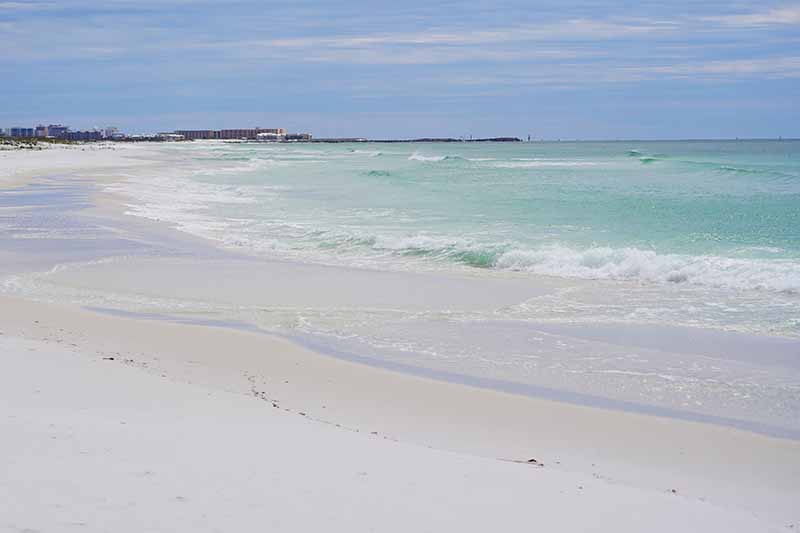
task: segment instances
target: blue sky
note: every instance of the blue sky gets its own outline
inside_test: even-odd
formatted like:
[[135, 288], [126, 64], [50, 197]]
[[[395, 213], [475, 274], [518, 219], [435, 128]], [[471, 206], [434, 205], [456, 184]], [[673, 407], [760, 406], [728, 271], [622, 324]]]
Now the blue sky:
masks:
[[528, 135], [549, 139], [680, 138], [800, 136], [800, 2], [570, 1], [440, 2], [414, 0], [329, 2], [294, 0], [271, 1], [135, 0], [0, 0], [0, 128], [44, 122], [63, 122], [75, 128], [116, 125], [135, 133], [179, 128], [281, 126], [322, 136], [368, 136], [372, 137]]

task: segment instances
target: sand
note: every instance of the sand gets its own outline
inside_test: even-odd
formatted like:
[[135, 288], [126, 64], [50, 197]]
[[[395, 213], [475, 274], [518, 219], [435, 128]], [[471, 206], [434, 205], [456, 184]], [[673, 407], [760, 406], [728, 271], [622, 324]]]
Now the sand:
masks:
[[[0, 529], [11, 531], [58, 531], [78, 528], [89, 531], [220, 531], [243, 530], [417, 531], [553, 530], [582, 531], [786, 531], [800, 522], [796, 504], [800, 496], [800, 443], [719, 426], [568, 404], [439, 381], [333, 358], [270, 335], [228, 327], [175, 323], [155, 317], [101, 313], [74, 306], [0, 296], [0, 458]], [[29, 164], [41, 176], [67, 168], [76, 175], [97, 180], [94, 170], [119, 170], [141, 155], [146, 148], [114, 151], [102, 164], [86, 151]], [[26, 247], [0, 253], [4, 271], [45, 267], [59, 257], [57, 248], [34, 258]], [[28, 171], [4, 168], [5, 175], [24, 176]]]
[[89, 144], [41, 145], [40, 149], [26, 149], [0, 150], [0, 189], [19, 186], [39, 177], [53, 175], [66, 176], [81, 170], [82, 175], [113, 169], [117, 171], [125, 168], [136, 167], [154, 163], [153, 159], [146, 159], [152, 152], [152, 147], [144, 143], [129, 144], [109, 143], [87, 143]]
[[722, 508], [685, 496], [626, 487], [586, 475], [476, 457], [391, 441], [380, 435], [341, 430], [239, 395], [139, 372], [124, 362], [106, 360], [50, 344], [4, 337], [0, 341], [5, 364], [13, 364], [15, 372], [0, 376], [3, 430], [0, 452], [7, 461], [0, 484], [3, 507], [0, 528], [9, 531], [240, 531], [251, 530], [288, 531], [528, 531], [541, 528], [572, 531], [770, 531], [768, 523], [743, 510]]

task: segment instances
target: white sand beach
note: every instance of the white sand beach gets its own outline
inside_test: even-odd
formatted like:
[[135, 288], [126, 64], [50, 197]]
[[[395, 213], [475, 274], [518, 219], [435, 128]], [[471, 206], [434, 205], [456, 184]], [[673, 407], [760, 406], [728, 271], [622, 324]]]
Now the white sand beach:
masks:
[[[136, 166], [147, 162], [136, 158], [137, 151], [142, 151], [139, 146], [121, 146], [111, 143], [91, 143], [83, 145], [58, 144], [50, 145], [43, 144], [39, 149], [26, 149], [0, 150], [0, 188], [7, 188], [26, 183], [33, 177], [56, 174], [67, 175], [79, 170], [85, 172]], [[120, 152], [125, 152], [128, 157], [122, 158]]]
[[[0, 530], [9, 532], [88, 531], [366, 531], [789, 531], [800, 526], [800, 441], [720, 424], [572, 403], [464, 384], [320, 353], [291, 340], [258, 330], [247, 318], [262, 297], [279, 307], [306, 306], [428, 310], [443, 301], [460, 311], [512, 301], [519, 292], [547, 294], [560, 286], [558, 281], [532, 283], [523, 279], [480, 279], [360, 271], [341, 267], [258, 261], [235, 256], [169, 226], [124, 215], [126, 199], [101, 187], [136, 168], [156, 171], [162, 162], [158, 147], [141, 144], [102, 150], [59, 149], [0, 153], [0, 194], [17, 194], [29, 185], [51, 194], [38, 205], [0, 204], [0, 216], [11, 224], [0, 250], [0, 365]], [[57, 198], [66, 194], [80, 196], [81, 225], [48, 226], [52, 221], [26, 217], [34, 210], [61, 209]], [[180, 311], [188, 302], [242, 310], [236, 317]], [[157, 297], [175, 304], [172, 313], [153, 312], [148, 302]], [[762, 342], [751, 337], [724, 337], [724, 341]], [[256, 280], [249, 291], [236, 280]], [[780, 345], [776, 358], [791, 350]]]

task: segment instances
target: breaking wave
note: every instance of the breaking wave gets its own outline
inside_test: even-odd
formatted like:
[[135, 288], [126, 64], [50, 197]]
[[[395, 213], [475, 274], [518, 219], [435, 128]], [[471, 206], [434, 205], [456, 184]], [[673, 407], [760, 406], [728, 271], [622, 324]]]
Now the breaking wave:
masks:
[[505, 160], [488, 157], [477, 157], [467, 158], [456, 155], [425, 155], [418, 152], [415, 152], [408, 157], [408, 160], [426, 162], [444, 162], [451, 161], [456, 162], [460, 161], [465, 162], [476, 163], [489, 168], [501, 168], [505, 169], [551, 167], [593, 167], [598, 165], [598, 162], [590, 161], [544, 158], [516, 158]]
[[528, 168], [551, 167], [574, 167], [595, 166], [599, 163], [588, 161], [551, 160], [538, 159], [540, 160], [529, 159], [527, 160], [518, 159], [520, 160], [507, 161], [494, 163], [491, 165], [495, 168]]
[[350, 149], [349, 152], [350, 153], [354, 154], [365, 155], [369, 157], [378, 157], [383, 155], [383, 152], [379, 151], [363, 150], [354, 149]]
[[239, 159], [230, 159], [224, 160], [233, 162], [242, 161], [241, 164], [226, 166], [215, 166], [202, 168], [194, 170], [192, 174], [200, 176], [205, 175], [230, 174], [234, 174], [251, 172], [255, 172], [271, 166], [286, 166], [291, 163], [269, 158], [260, 158], [256, 159], [244, 158]]
[[444, 161], [448, 156], [426, 156], [421, 154], [417, 152], [412, 153], [408, 158], [410, 160], [428, 162], [433, 162]]
[[460, 156], [454, 155], [424, 155], [418, 152], [415, 152], [409, 156], [407, 160], [426, 162], [459, 161], [465, 161], [468, 160]]
[[738, 259], [716, 256], [698, 256], [675, 254], [659, 254], [653, 251], [634, 248], [597, 247], [579, 250], [561, 246], [550, 246], [535, 250], [510, 250], [498, 256], [496, 266], [503, 269], [530, 271], [538, 274], [589, 279], [623, 280], [698, 285], [721, 288], [748, 290], [763, 290], [794, 294], [800, 293], [800, 266], [797, 262], [780, 260]]
[[580, 250], [558, 245], [550, 245], [535, 249], [520, 247], [510, 243], [480, 244], [464, 239], [451, 239], [421, 235], [396, 239], [377, 238], [362, 242], [377, 250], [403, 255], [426, 256], [431, 259], [453, 261], [474, 267], [527, 272], [549, 276], [601, 280], [612, 280], [694, 285], [742, 290], [761, 290], [800, 295], [800, 263], [786, 260], [743, 259], [714, 256], [698, 256], [674, 254], [660, 254], [654, 251], [632, 248], [594, 247]]

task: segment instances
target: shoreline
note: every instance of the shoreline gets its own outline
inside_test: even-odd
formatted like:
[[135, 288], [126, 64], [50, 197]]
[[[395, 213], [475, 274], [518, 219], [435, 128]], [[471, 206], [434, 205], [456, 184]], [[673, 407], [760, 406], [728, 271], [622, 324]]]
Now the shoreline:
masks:
[[[653, 487], [650, 472], [635, 471], [640, 478], [630, 483], [607, 477], [608, 466], [599, 463], [582, 470], [565, 458], [551, 463], [530, 463], [530, 453], [518, 461], [451, 452], [404, 441], [374, 425], [363, 429], [320, 420], [296, 407], [271, 406], [254, 375], [239, 376], [244, 389], [209, 387], [208, 375], [191, 360], [182, 366], [184, 374], [153, 367], [143, 355], [117, 351], [114, 344], [90, 345], [99, 341], [68, 343], [80, 311], [69, 310], [67, 320], [51, 325], [40, 307], [34, 316], [45, 319], [25, 324], [28, 333], [49, 339], [34, 341], [2, 334], [0, 349], [15, 372], [0, 375], [0, 428], [3, 432], [0, 451], [9, 460], [0, 483], [0, 494], [7, 505], [0, 527], [12, 531], [66, 529], [79, 526], [88, 531], [177, 531], [189, 526], [197, 532], [268, 527], [283, 529], [311, 529], [404, 531], [425, 529], [479, 531], [500, 527], [505, 531], [527, 531], [533, 523], [548, 528], [576, 530], [651, 531], [782, 531], [796, 520], [791, 501], [758, 492], [748, 485], [745, 505], [727, 497], [742, 493], [733, 480], [706, 483], [710, 495], [698, 497], [690, 479], [674, 475], [672, 488]], [[207, 329], [178, 328], [161, 339], [158, 355], [188, 332], [207, 342], [217, 335]], [[150, 324], [149, 332], [166, 333], [158, 324]], [[144, 331], [125, 323], [120, 329]], [[103, 342], [114, 334], [106, 329]], [[223, 345], [233, 340], [225, 333]]]
[[1, 296], [0, 321], [4, 338], [20, 338], [73, 348], [97, 361], [112, 357], [106, 364], [120, 364], [174, 381], [259, 399], [267, 409], [278, 409], [330, 426], [421, 446], [504, 461], [523, 462], [534, 457], [544, 468], [584, 475], [668, 495], [673, 488], [684, 497], [743, 509], [788, 521], [796, 520], [794, 507], [800, 476], [800, 442], [774, 438], [721, 426], [574, 405], [444, 382], [349, 362], [312, 351], [267, 334], [223, 328], [108, 316], [68, 306], [37, 303]]
[[[344, 429], [377, 437], [375, 445], [382, 451], [386, 440], [491, 459], [494, 463], [525, 462], [534, 457], [549, 475], [599, 484], [604, 494], [624, 486], [656, 499], [678, 495], [682, 502], [722, 509], [728, 514], [742, 510], [755, 514], [764, 526], [778, 528], [799, 520], [794, 504], [800, 492], [800, 441], [776, 438], [722, 426], [572, 404], [449, 382], [344, 360], [269, 334], [193, 324], [178, 324], [148, 317], [113, 316], [70, 305], [36, 302], [0, 294], [0, 331], [5, 339], [25, 339], [51, 347], [68, 347], [80, 354], [78, 360], [122, 366], [127, 373], [143, 372], [179, 385], [260, 400], [259, 408], [296, 415], [334, 432]], [[206, 242], [153, 221], [137, 219], [136, 228], [150, 228], [152, 232], [117, 233], [121, 242], [133, 235], [141, 243], [187, 252], [199, 248], [214, 256]], [[122, 216], [122, 200], [103, 191], [93, 191], [97, 195], [88, 217]], [[96, 166], [100, 173], [116, 167]], [[59, 249], [49, 251], [50, 257], [58, 258]], [[301, 298], [299, 294], [287, 293], [286, 298]]]
[[325, 340], [306, 335], [295, 335], [263, 330], [249, 323], [175, 316], [167, 314], [129, 311], [83, 305], [82, 309], [99, 314], [131, 319], [156, 321], [176, 324], [220, 328], [261, 334], [285, 340], [299, 347], [321, 355], [360, 365], [419, 378], [511, 395], [581, 407], [687, 422], [712, 425], [777, 439], [800, 442], [800, 431], [766, 424], [672, 409], [630, 402], [565, 390], [450, 372], [385, 360], [367, 355], [338, 349]]
[[[800, 430], [791, 429], [737, 419], [692, 412], [608, 398], [600, 396], [542, 386], [524, 384], [516, 382], [455, 373], [400, 363], [388, 362], [373, 357], [337, 350], [324, 342], [305, 337], [277, 335], [321, 354], [364, 365], [437, 381], [535, 399], [555, 402], [570, 405], [679, 421], [712, 425], [760, 435], [771, 438], [800, 442]], [[217, 327], [227, 327], [223, 323]]]

